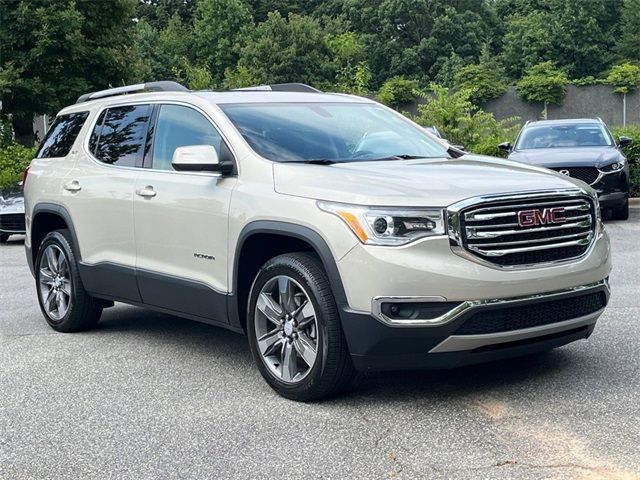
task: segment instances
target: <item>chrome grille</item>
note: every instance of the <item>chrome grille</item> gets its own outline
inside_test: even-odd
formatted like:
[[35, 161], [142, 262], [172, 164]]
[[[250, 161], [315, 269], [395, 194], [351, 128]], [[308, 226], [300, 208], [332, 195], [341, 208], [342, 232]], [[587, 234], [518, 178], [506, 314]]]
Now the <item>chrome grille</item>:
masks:
[[[596, 219], [594, 203], [588, 196], [556, 196], [502, 200], [479, 203], [462, 209], [457, 217], [459, 223], [457, 240], [461, 248], [484, 261], [505, 267], [513, 267], [563, 261], [579, 257], [586, 253], [595, 235]], [[525, 220], [521, 223], [534, 222], [530, 225], [521, 226], [520, 216]], [[558, 218], [554, 221], [553, 214], [557, 214]]]

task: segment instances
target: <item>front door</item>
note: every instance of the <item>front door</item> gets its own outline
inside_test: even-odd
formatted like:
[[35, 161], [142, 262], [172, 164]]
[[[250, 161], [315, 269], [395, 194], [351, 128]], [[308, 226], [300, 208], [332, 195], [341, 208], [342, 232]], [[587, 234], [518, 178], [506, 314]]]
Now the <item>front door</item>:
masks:
[[228, 215], [232, 191], [236, 183], [236, 177], [207, 173], [176, 172], [170, 164], [176, 147], [191, 145], [213, 145], [222, 159], [223, 139], [214, 125], [203, 113], [190, 106], [169, 104], [158, 106], [157, 119], [152, 132], [151, 168], [142, 168], [136, 181], [134, 209], [137, 279], [143, 303], [217, 322], [227, 323], [226, 298], [228, 292], [227, 277], [227, 255]]

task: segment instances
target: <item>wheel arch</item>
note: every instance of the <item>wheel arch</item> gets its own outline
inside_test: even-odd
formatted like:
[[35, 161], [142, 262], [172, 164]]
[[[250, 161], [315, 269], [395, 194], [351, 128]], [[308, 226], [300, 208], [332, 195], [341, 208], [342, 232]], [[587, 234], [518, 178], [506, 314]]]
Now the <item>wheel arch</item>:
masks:
[[72, 241], [72, 247], [77, 258], [80, 260], [81, 256], [73, 222], [69, 213], [63, 206], [51, 203], [39, 203], [34, 206], [32, 213], [32, 218], [30, 224], [30, 249], [27, 249], [27, 257], [31, 271], [34, 272], [35, 259], [40, 245], [45, 236], [52, 231], [62, 229], [67, 229], [70, 233]]
[[328, 277], [334, 297], [340, 313], [343, 307], [348, 305], [345, 292], [335, 259], [327, 243], [321, 235], [311, 228], [291, 223], [276, 221], [256, 221], [246, 225], [240, 233], [235, 251], [232, 274], [232, 293], [229, 297], [228, 313], [230, 324], [242, 328], [246, 333], [246, 309], [250, 287], [258, 270], [267, 260], [281, 254], [299, 251], [307, 251], [315, 253], [320, 260]]

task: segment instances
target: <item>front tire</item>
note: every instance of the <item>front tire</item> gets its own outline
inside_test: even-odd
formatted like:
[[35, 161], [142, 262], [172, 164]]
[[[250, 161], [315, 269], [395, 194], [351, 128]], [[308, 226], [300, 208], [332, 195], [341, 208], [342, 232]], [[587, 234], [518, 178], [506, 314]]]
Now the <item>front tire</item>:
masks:
[[262, 375], [270, 386], [283, 397], [299, 401], [314, 401], [336, 394], [350, 383], [355, 373], [342, 329], [337, 307], [327, 277], [319, 260], [314, 255], [306, 253], [294, 253], [279, 256], [267, 262], [258, 272], [250, 293], [247, 317], [247, 331], [252, 354]]
[[86, 330], [92, 328], [97, 324], [102, 312], [102, 306], [85, 292], [80, 276], [76, 258], [71, 245], [69, 230], [59, 230], [48, 233], [40, 245], [35, 263], [36, 283], [38, 298], [41, 310], [48, 324], [54, 329], [61, 332], [74, 332]]

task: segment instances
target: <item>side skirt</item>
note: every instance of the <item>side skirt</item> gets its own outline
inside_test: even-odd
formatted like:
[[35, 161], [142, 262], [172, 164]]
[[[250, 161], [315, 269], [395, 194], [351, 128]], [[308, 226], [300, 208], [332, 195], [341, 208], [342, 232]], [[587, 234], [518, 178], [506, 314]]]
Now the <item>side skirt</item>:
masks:
[[80, 262], [80, 274], [85, 288], [89, 294], [97, 298], [129, 304], [229, 329], [243, 334], [242, 328], [229, 324], [227, 310], [228, 294], [219, 292], [204, 284], [194, 281], [111, 263], [88, 264]]

